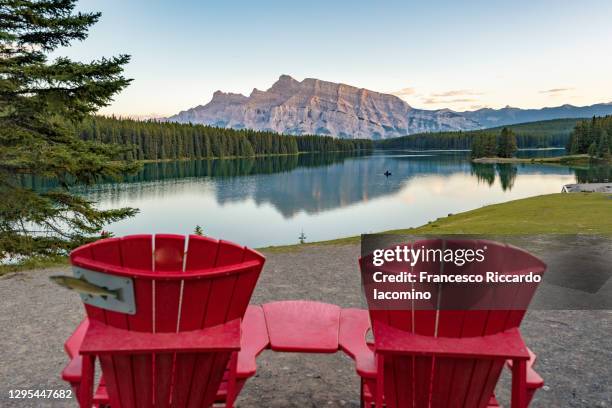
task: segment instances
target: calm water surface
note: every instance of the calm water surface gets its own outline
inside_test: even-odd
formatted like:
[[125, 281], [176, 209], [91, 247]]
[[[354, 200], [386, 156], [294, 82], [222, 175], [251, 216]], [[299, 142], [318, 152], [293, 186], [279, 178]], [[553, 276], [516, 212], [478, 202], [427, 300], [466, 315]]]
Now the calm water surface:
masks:
[[[597, 177], [598, 170], [575, 170], [568, 167], [530, 164], [508, 165], [472, 165], [466, 152], [377, 152], [368, 156], [312, 155], [250, 159], [185, 161], [147, 164], [141, 172], [120, 183], [101, 184], [80, 192], [99, 202], [102, 208], [125, 206], [137, 207], [141, 211], [136, 217], [110, 225], [107, 229], [118, 235], [138, 233], [191, 233], [196, 225], [201, 225], [206, 235], [232, 240], [252, 247], [296, 243], [302, 230], [309, 242], [372, 232], [417, 226], [440, 217], [490, 204], [543, 194], [560, 192], [563, 185], [580, 179]], [[563, 154], [560, 150], [538, 151], [537, 156]], [[534, 152], [521, 152], [521, 156], [528, 156]], [[387, 170], [393, 174], [389, 177], [382, 175]]]

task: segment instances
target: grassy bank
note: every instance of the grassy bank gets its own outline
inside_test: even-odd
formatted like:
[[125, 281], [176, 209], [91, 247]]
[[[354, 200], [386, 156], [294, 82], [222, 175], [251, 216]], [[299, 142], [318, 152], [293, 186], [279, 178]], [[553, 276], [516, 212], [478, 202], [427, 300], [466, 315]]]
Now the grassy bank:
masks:
[[[463, 233], [486, 234], [524, 234], [547, 233], [579, 233], [612, 235], [612, 202], [611, 195], [593, 193], [559, 194], [539, 196], [492, 205], [438, 219], [422, 226], [414, 228], [385, 231], [385, 233], [406, 234], [412, 233], [425, 234], [459, 234]], [[360, 237], [355, 236], [338, 239], [301, 245], [325, 245], [359, 243]], [[263, 248], [269, 251], [291, 251], [301, 246], [297, 245], [282, 246]]]
[[[524, 234], [547, 233], [584, 233], [612, 235], [612, 196], [604, 194], [573, 193], [544, 195], [492, 205], [438, 219], [422, 226], [414, 228], [393, 230], [385, 233], [405, 234], [409, 233], [432, 234], [472, 233], [477, 234]], [[58, 257], [50, 259], [42, 258], [31, 259], [17, 265], [0, 266], [0, 274], [17, 270], [38, 269], [67, 264], [67, 257]], [[293, 251], [309, 245], [359, 244], [360, 236], [354, 236], [327, 241], [261, 248], [263, 250], [272, 252]]]
[[7, 265], [0, 265], [0, 276], [10, 272], [15, 272], [24, 270], [28, 270], [41, 269], [59, 266], [68, 265], [68, 256], [55, 256], [53, 257], [37, 257], [29, 258], [25, 260], [15, 264]]
[[550, 164], [573, 165], [583, 165], [591, 163], [594, 160], [586, 154], [579, 154], [575, 155], [567, 155], [555, 157], [529, 158], [515, 158], [487, 157], [477, 158], [472, 160], [473, 163], [493, 164], [500, 163], [535, 163]]

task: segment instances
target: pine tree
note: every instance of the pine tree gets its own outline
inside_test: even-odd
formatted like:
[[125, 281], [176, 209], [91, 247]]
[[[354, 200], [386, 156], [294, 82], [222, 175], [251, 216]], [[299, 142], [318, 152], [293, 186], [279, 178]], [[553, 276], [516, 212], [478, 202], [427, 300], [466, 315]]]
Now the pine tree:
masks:
[[484, 149], [483, 147], [485, 157], [494, 157], [497, 153], [497, 140], [496, 135], [488, 133], [490, 134], [484, 134], [484, 144], [483, 142]]
[[[91, 141], [77, 137], [76, 126], [85, 117], [111, 101], [112, 96], [127, 86], [130, 81], [122, 76], [123, 67], [130, 59], [125, 55], [108, 59], [104, 58], [88, 63], [74, 62], [66, 58], [49, 61], [47, 55], [58, 48], [86, 38], [88, 29], [99, 20], [100, 13], [74, 13], [75, 0], [0, 0], [0, 195], [0, 257], [57, 254], [99, 236], [102, 228], [105, 224], [134, 215], [136, 210], [130, 208], [98, 210], [93, 203], [70, 192], [67, 187], [76, 183], [91, 183], [103, 177], [114, 176], [136, 169], [135, 164], [113, 161], [122, 153], [117, 146], [105, 145], [96, 142], [97, 127], [93, 128]], [[21, 175], [56, 178], [62, 188], [43, 192], [24, 187], [20, 180]]]
[[588, 155], [591, 157], [596, 157], [597, 155], [597, 145], [594, 141], [589, 147], [588, 151]]
[[516, 137], [514, 133], [511, 129], [504, 127], [501, 132], [498, 142], [497, 153], [498, 157], [507, 158], [513, 157], [517, 150], [518, 150], [517, 145]]
[[473, 158], [477, 158], [484, 157], [483, 138], [480, 136], [475, 136], [472, 141], [471, 150], [471, 157]]
[[598, 144], [597, 149], [597, 155], [602, 158], [608, 158], [610, 155], [610, 147], [608, 137], [608, 135], [605, 129], [600, 129], [600, 135]]
[[494, 134], [486, 133], [476, 134], [472, 139], [471, 154], [471, 158], [490, 157], [494, 157], [496, 154], [496, 138]]

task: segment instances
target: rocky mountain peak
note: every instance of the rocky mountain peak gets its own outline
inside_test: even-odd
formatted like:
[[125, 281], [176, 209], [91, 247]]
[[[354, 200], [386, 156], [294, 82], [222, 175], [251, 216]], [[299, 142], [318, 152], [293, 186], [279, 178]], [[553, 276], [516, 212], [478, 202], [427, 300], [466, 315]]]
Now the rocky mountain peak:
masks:
[[279, 77], [279, 79], [269, 88], [269, 92], [270, 90], [274, 90], [291, 89], [300, 84], [301, 83], [290, 76], [284, 74]]
[[228, 93], [218, 90], [213, 93], [213, 97], [210, 103], [224, 103], [222, 102], [239, 103], [248, 100], [248, 97], [238, 93]]
[[246, 128], [271, 131], [287, 134], [317, 134], [348, 138], [367, 138], [376, 139], [396, 137], [416, 133], [475, 129], [516, 123], [567, 117], [587, 117], [612, 113], [612, 104], [600, 104], [587, 107], [573, 107], [569, 106], [539, 109], [521, 109], [508, 106], [502, 109], [480, 109], [475, 111], [457, 112], [448, 109], [436, 110], [425, 110], [412, 108], [404, 101], [396, 96], [340, 83], [329, 82], [314, 78], [306, 78], [300, 82], [289, 75], [283, 74], [266, 92], [254, 88], [248, 97], [241, 94], [216, 91], [208, 104], [190, 109], [168, 118], [168, 121], [200, 123], [209, 125], [241, 129]]

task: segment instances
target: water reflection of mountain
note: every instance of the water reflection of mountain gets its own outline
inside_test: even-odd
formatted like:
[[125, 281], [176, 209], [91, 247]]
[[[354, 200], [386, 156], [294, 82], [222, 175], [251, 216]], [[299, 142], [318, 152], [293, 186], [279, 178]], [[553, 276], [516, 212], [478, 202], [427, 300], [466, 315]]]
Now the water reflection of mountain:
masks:
[[[457, 154], [433, 154], [348, 156], [339, 154], [284, 156], [248, 159], [185, 161], [147, 164], [140, 173], [129, 177], [119, 183], [104, 183], [82, 190], [89, 198], [113, 205], [131, 205], [136, 200], [161, 198], [183, 193], [212, 196], [221, 205], [252, 199], [259, 205], [270, 204], [287, 219], [301, 212], [315, 214], [397, 193], [413, 178], [431, 176], [450, 177], [456, 174], [471, 175], [478, 181], [491, 185], [498, 183], [504, 191], [512, 189], [518, 175], [537, 174], [564, 175], [573, 174], [574, 170], [565, 167], [524, 164], [515, 165], [509, 164], [500, 165], [470, 164], [465, 153]], [[54, 184], [48, 181], [35, 183], [30, 181], [39, 188], [49, 188]], [[383, 174], [386, 170], [393, 174], [387, 178]], [[588, 171], [583, 177], [590, 177]]]
[[[463, 158], [455, 157], [421, 156], [393, 156], [375, 155], [361, 158], [351, 158], [339, 163], [316, 169], [298, 168], [290, 172], [275, 175], [269, 178], [256, 180], [245, 189], [245, 181], [238, 178], [225, 180], [222, 186], [217, 187], [217, 201], [221, 204], [252, 198], [257, 204], [271, 204], [286, 218], [291, 217], [302, 211], [311, 214], [330, 210], [373, 199], [398, 192], [408, 179], [419, 176], [435, 174], [450, 174], [464, 171], [469, 167]], [[393, 176], [386, 178], [383, 173], [388, 170]]]
[[[316, 213], [370, 200], [397, 192], [410, 180], [417, 177], [436, 176], [450, 177], [454, 174], [472, 174], [480, 180], [482, 176], [480, 168], [474, 170], [472, 165], [464, 155], [406, 156], [391, 156], [375, 155], [370, 157], [345, 161], [341, 164], [335, 164], [313, 171], [298, 168], [294, 171], [274, 176], [274, 182], [252, 187], [253, 199], [259, 204], [270, 203], [286, 217], [290, 217], [301, 211], [308, 213]], [[486, 184], [493, 185], [497, 173], [501, 187], [504, 191], [512, 189], [518, 174], [548, 174], [561, 175], [572, 174], [571, 170], [561, 167], [502, 164], [483, 169], [491, 174]], [[228, 180], [229, 188], [217, 190], [217, 200], [222, 204], [245, 198], [240, 192], [243, 184], [239, 179]], [[382, 174], [388, 170], [393, 175], [387, 178]]]

